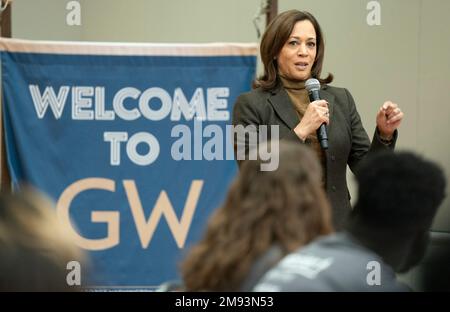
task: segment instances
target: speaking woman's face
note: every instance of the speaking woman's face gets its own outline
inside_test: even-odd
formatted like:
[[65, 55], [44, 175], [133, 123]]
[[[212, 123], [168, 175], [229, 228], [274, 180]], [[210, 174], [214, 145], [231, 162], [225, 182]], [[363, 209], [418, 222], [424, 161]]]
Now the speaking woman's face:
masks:
[[308, 20], [304, 20], [296, 23], [291, 34], [281, 50], [277, 58], [279, 74], [289, 79], [296, 80], [308, 80], [311, 76], [311, 70], [315, 60], [317, 52], [316, 32], [312, 23]]

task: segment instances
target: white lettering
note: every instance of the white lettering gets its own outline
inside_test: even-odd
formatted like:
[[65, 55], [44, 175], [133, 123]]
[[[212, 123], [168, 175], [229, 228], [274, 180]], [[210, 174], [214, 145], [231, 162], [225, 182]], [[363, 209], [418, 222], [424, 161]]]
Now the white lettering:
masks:
[[106, 142], [110, 142], [110, 163], [112, 166], [116, 166], [120, 165], [121, 160], [120, 153], [120, 144], [121, 142], [125, 142], [128, 140], [128, 136], [127, 132], [105, 132], [104, 135], [104, 141]]
[[[156, 121], [164, 119], [170, 113], [172, 105], [172, 101], [170, 95], [162, 88], [155, 87], [146, 90], [141, 96], [139, 102], [139, 106], [141, 111], [145, 118]], [[150, 109], [150, 100], [154, 98], [159, 99], [161, 103], [161, 107], [157, 110]]]
[[[136, 164], [142, 166], [149, 165], [154, 162], [157, 158], [160, 151], [160, 147], [158, 141], [154, 136], [149, 133], [144, 132], [140, 132], [133, 135], [130, 139], [127, 144], [127, 154], [130, 159]], [[149, 150], [147, 154], [141, 156], [137, 151], [137, 146], [142, 143], [149, 145]]]
[[174, 92], [172, 113], [171, 114], [171, 121], [180, 121], [182, 113], [186, 121], [187, 120], [191, 120], [195, 114], [198, 120], [206, 120], [206, 111], [203, 92], [202, 88], [197, 88], [194, 93], [192, 97], [190, 102], [188, 103], [186, 98], [181, 88], [176, 88]]
[[149, 88], [142, 92], [134, 87], [125, 87], [116, 92], [112, 101], [112, 110], [107, 110], [105, 102], [106, 87], [98, 86], [61, 86], [56, 94], [53, 86], [47, 86], [41, 95], [38, 85], [28, 85], [38, 117], [42, 119], [49, 105], [56, 119], [61, 118], [68, 94], [71, 90], [72, 120], [114, 120], [116, 115], [123, 120], [132, 121], [142, 117], [154, 121], [158, 121], [170, 116], [171, 121], [179, 121], [183, 118], [188, 121], [194, 118], [200, 121], [224, 121], [229, 120], [230, 115], [227, 109], [228, 104], [229, 88], [207, 88], [206, 100], [203, 88], [196, 88], [189, 102], [181, 88], [174, 88], [173, 99], [167, 91], [158, 87]]
[[95, 119], [98, 120], [114, 120], [115, 116], [114, 111], [111, 111], [105, 110], [105, 88], [103, 87], [96, 87], [95, 90]]
[[33, 102], [38, 118], [42, 119], [46, 111], [49, 104], [56, 119], [59, 119], [62, 115], [62, 114], [66, 101], [70, 88], [69, 86], [61, 86], [58, 92], [58, 96], [56, 96], [53, 87], [46, 87], [42, 96], [37, 85], [29, 85], [29, 89], [33, 100]]
[[113, 101], [113, 107], [117, 115], [121, 118], [125, 120], [133, 120], [138, 119], [141, 115], [138, 109], [134, 108], [135, 109], [127, 110], [124, 106], [124, 100], [127, 98], [137, 99], [141, 93], [138, 89], [130, 87], [122, 89], [115, 94]]
[[220, 121], [229, 120], [229, 112], [226, 110], [228, 105], [226, 98], [229, 96], [229, 88], [208, 88], [207, 91], [208, 115], [208, 120], [215, 121]]
[[367, 270], [372, 270], [367, 274], [366, 281], [369, 286], [381, 285], [381, 266], [379, 262], [377, 261], [369, 261], [366, 267]]
[[69, 286], [80, 286], [81, 284], [81, 266], [79, 262], [77, 261], [71, 261], [67, 263], [66, 268], [68, 270], [72, 270], [67, 274], [66, 278], [66, 281]]
[[66, 16], [66, 21], [67, 25], [72, 26], [80, 26], [81, 24], [81, 4], [77, 1], [71, 1], [67, 3], [66, 8], [67, 10], [71, 10]]
[[84, 97], [92, 97], [94, 94], [94, 87], [74, 87], [72, 90], [72, 120], [94, 120], [94, 114], [92, 110], [88, 110], [85, 108], [92, 108], [92, 99]]
[[367, 7], [365, 8], [370, 11], [367, 16], [366, 20], [368, 25], [371, 26], [377, 26], [381, 25], [381, 6], [379, 2], [377, 1], [371, 1], [367, 3]]

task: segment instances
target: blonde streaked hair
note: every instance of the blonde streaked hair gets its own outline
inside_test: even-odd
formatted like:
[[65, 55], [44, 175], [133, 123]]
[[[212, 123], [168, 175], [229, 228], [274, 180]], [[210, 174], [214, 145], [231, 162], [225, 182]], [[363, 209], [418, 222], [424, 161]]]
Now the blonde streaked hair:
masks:
[[[86, 254], [74, 243], [70, 232], [59, 222], [53, 202], [46, 196], [29, 187], [23, 187], [19, 192], [12, 194], [1, 194], [0, 199], [0, 254], [2, 266], [8, 266], [9, 262], [17, 261], [15, 268], [18, 277], [14, 278], [14, 272], [1, 272], [0, 290], [22, 290], [41, 291], [52, 290], [56, 291], [69, 290], [65, 277], [68, 272], [66, 266], [71, 261], [77, 261], [84, 266], [88, 264]], [[46, 280], [37, 279], [31, 268], [23, 267], [24, 262], [36, 270], [40, 269], [55, 276], [47, 276]], [[15, 258], [25, 255], [31, 258], [19, 260]], [[28, 278], [19, 270], [30, 271]], [[12, 280], [7, 284], [5, 275]], [[0, 272], [6, 269], [0, 266]], [[40, 264], [46, 268], [39, 268]]]

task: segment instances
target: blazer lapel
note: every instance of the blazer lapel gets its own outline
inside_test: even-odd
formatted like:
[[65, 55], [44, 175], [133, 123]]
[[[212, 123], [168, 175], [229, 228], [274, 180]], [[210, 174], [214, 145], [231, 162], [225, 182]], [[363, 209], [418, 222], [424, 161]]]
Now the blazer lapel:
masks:
[[[286, 124], [291, 129], [296, 127], [300, 121], [293, 105], [287, 93], [284, 89], [280, 87], [272, 92], [272, 94], [268, 100], [271, 104], [276, 112], [279, 116]], [[321, 99], [327, 100], [329, 106], [330, 122], [333, 116], [335, 101], [335, 96], [331, 93], [327, 91], [325, 86], [325, 88], [320, 90], [319, 92]]]
[[320, 90], [319, 92], [320, 98], [325, 100], [328, 102], [329, 114], [329, 123], [326, 127], [328, 136], [328, 139], [330, 139], [330, 134], [333, 133], [334, 123], [335, 123], [334, 108], [336, 102], [335, 97], [333, 94], [327, 91], [326, 86], [325, 88]]
[[273, 107], [275, 111], [287, 126], [291, 129], [295, 128], [299, 124], [299, 119], [294, 107], [286, 91], [282, 88], [277, 88], [279, 89], [273, 91], [272, 95], [270, 96], [268, 100]]

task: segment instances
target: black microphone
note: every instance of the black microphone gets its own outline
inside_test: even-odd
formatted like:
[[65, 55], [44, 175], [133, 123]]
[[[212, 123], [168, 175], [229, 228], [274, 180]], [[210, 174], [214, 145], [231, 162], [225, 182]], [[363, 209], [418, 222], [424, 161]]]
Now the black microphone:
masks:
[[[320, 83], [317, 79], [311, 78], [306, 81], [305, 86], [306, 90], [308, 91], [309, 95], [310, 102], [320, 100], [319, 92], [320, 88]], [[317, 130], [317, 136], [320, 143], [321, 147], [324, 151], [328, 149], [328, 139], [326, 126], [325, 122], [324, 124], [323, 122]]]

